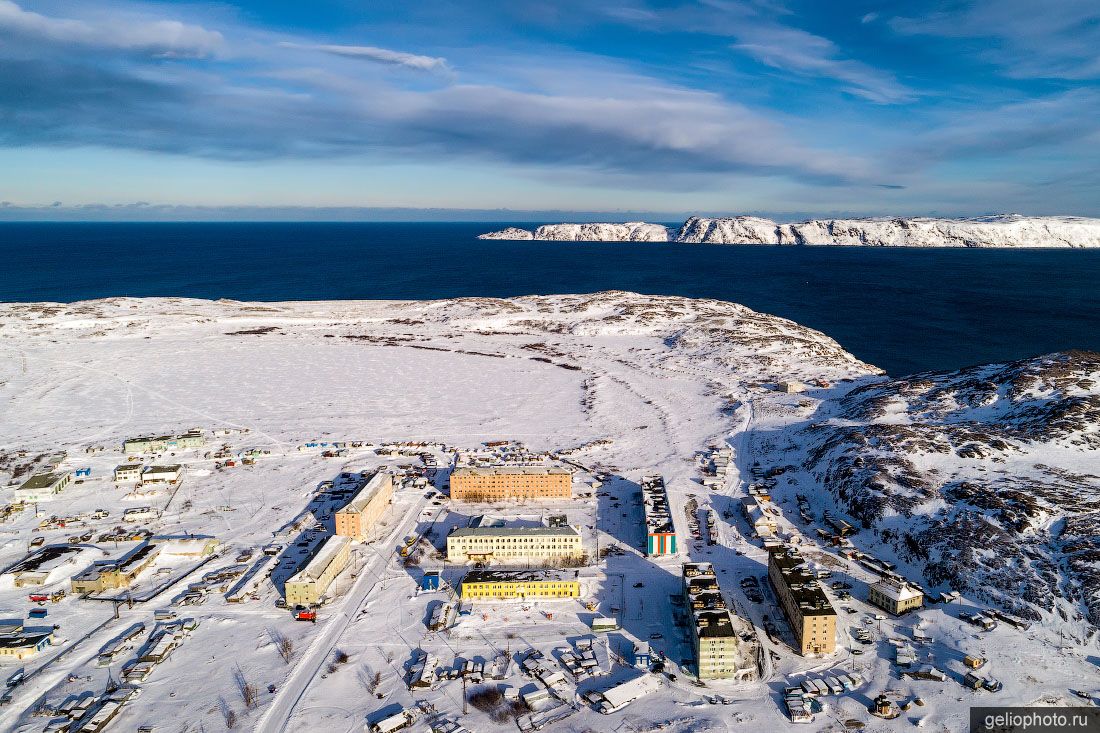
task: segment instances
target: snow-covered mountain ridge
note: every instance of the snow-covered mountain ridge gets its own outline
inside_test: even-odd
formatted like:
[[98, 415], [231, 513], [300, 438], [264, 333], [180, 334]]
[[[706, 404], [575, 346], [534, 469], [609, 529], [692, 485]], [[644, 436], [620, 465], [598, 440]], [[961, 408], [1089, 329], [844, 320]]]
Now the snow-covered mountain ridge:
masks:
[[543, 225], [532, 231], [511, 227], [501, 231], [480, 235], [481, 239], [585, 241], [669, 241], [681, 243], [788, 245], [878, 246], [885, 247], [1090, 248], [1100, 247], [1100, 219], [1064, 216], [1032, 217], [1011, 214], [961, 219], [913, 218], [819, 219], [781, 224], [769, 219], [749, 216], [713, 218], [692, 216], [674, 233], [663, 225], [634, 222], [623, 224], [604, 223]]

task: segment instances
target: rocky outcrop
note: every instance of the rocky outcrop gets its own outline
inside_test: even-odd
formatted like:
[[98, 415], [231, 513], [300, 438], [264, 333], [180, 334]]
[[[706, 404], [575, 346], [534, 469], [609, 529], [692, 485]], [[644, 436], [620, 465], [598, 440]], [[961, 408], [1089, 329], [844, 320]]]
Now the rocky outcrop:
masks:
[[925, 581], [935, 586], [946, 585], [1003, 606], [1023, 616], [1038, 618], [1041, 613], [1079, 613], [1100, 627], [1100, 554], [1100, 478], [1095, 469], [1100, 437], [1100, 353], [1071, 351], [1007, 363], [863, 384], [842, 397], [835, 418], [810, 425], [804, 433], [808, 468], [842, 510], [891, 546], [895, 555], [920, 568]]

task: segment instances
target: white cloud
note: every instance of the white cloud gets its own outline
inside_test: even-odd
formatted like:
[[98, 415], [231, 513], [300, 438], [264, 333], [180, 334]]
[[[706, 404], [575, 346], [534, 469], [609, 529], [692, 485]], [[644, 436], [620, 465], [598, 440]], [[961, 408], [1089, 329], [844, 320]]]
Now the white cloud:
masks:
[[1033, 0], [977, 0], [963, 7], [947, 6], [943, 10], [923, 14], [918, 17], [898, 17], [891, 20], [891, 28], [902, 34], [934, 36], [944, 38], [978, 38], [995, 39], [993, 43], [984, 44], [980, 55], [998, 65], [1010, 76], [1024, 78], [1056, 78], [1079, 80], [1100, 78], [1100, 6], [1093, 0], [1060, 0], [1037, 7]]
[[847, 91], [875, 103], [892, 104], [912, 101], [916, 95], [891, 75], [855, 60], [842, 58], [836, 45], [828, 39], [791, 27], [765, 24], [747, 27], [743, 33], [739, 33], [732, 47], [767, 65], [803, 76], [834, 79], [844, 84]]
[[89, 19], [60, 18], [48, 16], [26, 10], [10, 0], [0, 0], [0, 30], [40, 40], [104, 48], [144, 51], [159, 56], [205, 57], [215, 53], [222, 47], [224, 40], [220, 33], [172, 19], [129, 18], [114, 20], [104, 17]]
[[279, 43], [280, 47], [313, 50], [338, 56], [361, 59], [382, 64], [393, 65], [420, 71], [433, 72], [444, 72], [450, 70], [445, 58], [420, 55], [371, 46], [324, 44], [303, 44], [288, 42]]

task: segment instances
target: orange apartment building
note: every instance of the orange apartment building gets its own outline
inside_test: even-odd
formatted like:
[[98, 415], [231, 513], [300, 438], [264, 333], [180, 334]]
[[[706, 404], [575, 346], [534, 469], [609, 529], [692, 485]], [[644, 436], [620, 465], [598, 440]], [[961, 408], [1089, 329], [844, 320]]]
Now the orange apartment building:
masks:
[[532, 466], [495, 466], [491, 467], [458, 467], [452, 472], [450, 480], [451, 499], [466, 501], [492, 501], [514, 499], [572, 499], [572, 470], [560, 467]]
[[337, 536], [349, 537], [358, 540], [364, 539], [374, 524], [390, 503], [394, 490], [392, 474], [380, 470], [366, 484], [346, 505], [335, 514], [335, 532]]

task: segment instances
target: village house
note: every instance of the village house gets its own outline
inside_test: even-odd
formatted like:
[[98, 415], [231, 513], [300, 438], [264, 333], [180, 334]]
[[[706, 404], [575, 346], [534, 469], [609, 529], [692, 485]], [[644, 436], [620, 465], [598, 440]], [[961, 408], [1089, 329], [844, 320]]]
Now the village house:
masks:
[[179, 481], [182, 473], [182, 466], [178, 464], [172, 464], [170, 465], [152, 465], [145, 467], [141, 474], [141, 482], [144, 484], [150, 484], [161, 483], [174, 484]]
[[74, 564], [83, 551], [81, 547], [70, 545], [51, 545], [43, 547], [5, 570], [3, 575], [12, 577], [14, 587], [37, 586], [45, 585], [51, 578], [60, 579], [68, 569], [75, 569]]
[[741, 498], [742, 510], [746, 518], [753, 527], [758, 537], [770, 537], [776, 535], [778, 531], [778, 523], [776, 519], [768, 510], [771, 505], [771, 501], [761, 500], [751, 496]]
[[895, 615], [901, 615], [909, 611], [921, 608], [923, 604], [923, 593], [903, 579], [897, 577], [887, 576], [869, 586], [868, 602]]
[[143, 468], [142, 464], [134, 463], [128, 463], [116, 466], [114, 470], [114, 481], [118, 483], [139, 482], [141, 478]]
[[52, 645], [54, 638], [54, 629], [48, 628], [21, 629], [18, 633], [7, 635], [0, 635], [0, 659], [7, 659], [22, 660], [32, 657]]
[[96, 562], [71, 579], [71, 591], [75, 594], [80, 595], [101, 592], [105, 590], [129, 587], [139, 574], [153, 563], [161, 549], [158, 544], [146, 542], [131, 550], [119, 558]]

